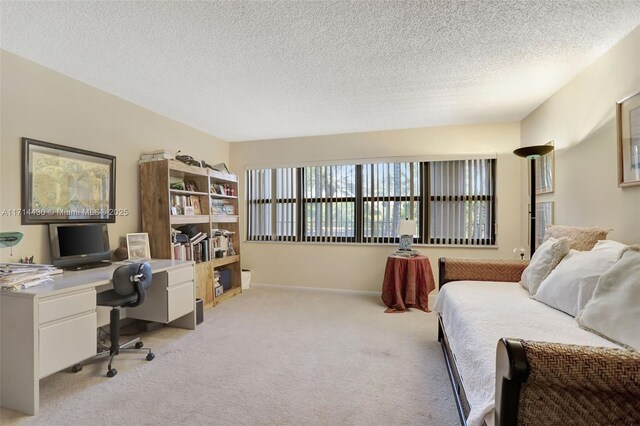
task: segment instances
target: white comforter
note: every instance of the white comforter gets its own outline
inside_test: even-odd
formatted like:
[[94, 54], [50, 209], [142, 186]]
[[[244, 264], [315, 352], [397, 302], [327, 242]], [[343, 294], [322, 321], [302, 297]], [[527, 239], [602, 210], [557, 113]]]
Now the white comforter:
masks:
[[441, 288], [433, 309], [441, 314], [450, 345], [471, 409], [467, 422], [469, 426], [481, 425], [484, 419], [489, 426], [494, 424], [495, 366], [495, 353], [498, 340], [503, 337], [521, 338], [528, 340], [609, 347], [619, 347], [607, 340], [580, 328], [573, 317], [530, 298], [528, 292], [517, 283], [480, 282], [461, 281], [448, 283]]

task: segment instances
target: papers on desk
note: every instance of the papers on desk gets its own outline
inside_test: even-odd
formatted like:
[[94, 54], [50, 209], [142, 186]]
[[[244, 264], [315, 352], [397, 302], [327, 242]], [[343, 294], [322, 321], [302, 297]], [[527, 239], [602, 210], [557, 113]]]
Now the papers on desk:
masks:
[[0, 288], [4, 291], [11, 291], [28, 288], [46, 283], [51, 280], [51, 275], [62, 273], [63, 271], [50, 265], [36, 264], [5, 263], [0, 265]]

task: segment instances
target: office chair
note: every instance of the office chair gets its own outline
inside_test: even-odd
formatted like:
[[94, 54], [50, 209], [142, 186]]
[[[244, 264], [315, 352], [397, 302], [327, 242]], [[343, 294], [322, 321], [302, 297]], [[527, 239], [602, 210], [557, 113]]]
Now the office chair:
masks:
[[[134, 352], [147, 352], [146, 360], [151, 362], [155, 357], [150, 348], [144, 348], [144, 344], [138, 337], [124, 344], [119, 344], [120, 308], [125, 307], [134, 307], [144, 303], [147, 289], [152, 283], [152, 272], [149, 263], [145, 262], [120, 266], [114, 271], [112, 281], [114, 289], [97, 293], [97, 305], [112, 307], [110, 314], [110, 347], [99, 344], [101, 351], [94, 357], [110, 356], [108, 367], [107, 376], [114, 377], [118, 371], [112, 367], [114, 357], [123, 351]], [[72, 372], [78, 372], [83, 368], [79, 363], [72, 367]], [[135, 348], [128, 347], [135, 342]]]

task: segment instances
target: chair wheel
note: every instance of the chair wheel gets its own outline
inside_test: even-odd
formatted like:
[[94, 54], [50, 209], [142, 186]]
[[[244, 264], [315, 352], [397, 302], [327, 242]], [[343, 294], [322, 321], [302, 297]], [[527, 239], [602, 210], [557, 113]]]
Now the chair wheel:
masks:
[[80, 364], [77, 364], [73, 365], [71, 370], [73, 373], [77, 373], [83, 369], [83, 366]]
[[146, 358], [147, 361], [151, 361], [155, 358], [155, 354], [151, 353], [149, 353]]
[[144, 343], [140, 341], [141, 342], [137, 342], [135, 345], [135, 348], [138, 349], [142, 348], [144, 345]]
[[111, 378], [112, 377], [113, 377], [117, 374], [117, 370], [114, 368], [110, 369], [107, 373], [107, 376]]

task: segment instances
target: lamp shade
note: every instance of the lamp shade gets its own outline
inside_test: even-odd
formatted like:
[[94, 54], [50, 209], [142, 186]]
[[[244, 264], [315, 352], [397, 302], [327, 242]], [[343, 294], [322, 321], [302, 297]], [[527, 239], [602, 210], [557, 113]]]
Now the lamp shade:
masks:
[[536, 158], [543, 156], [553, 151], [554, 147], [551, 145], [545, 144], [547, 145], [539, 145], [523, 147], [517, 149], [513, 151], [514, 154], [520, 157], [529, 159]]
[[411, 235], [411, 236], [415, 235], [417, 230], [416, 222], [415, 220], [407, 219], [403, 219], [405, 220], [400, 220], [398, 224], [398, 235]]

